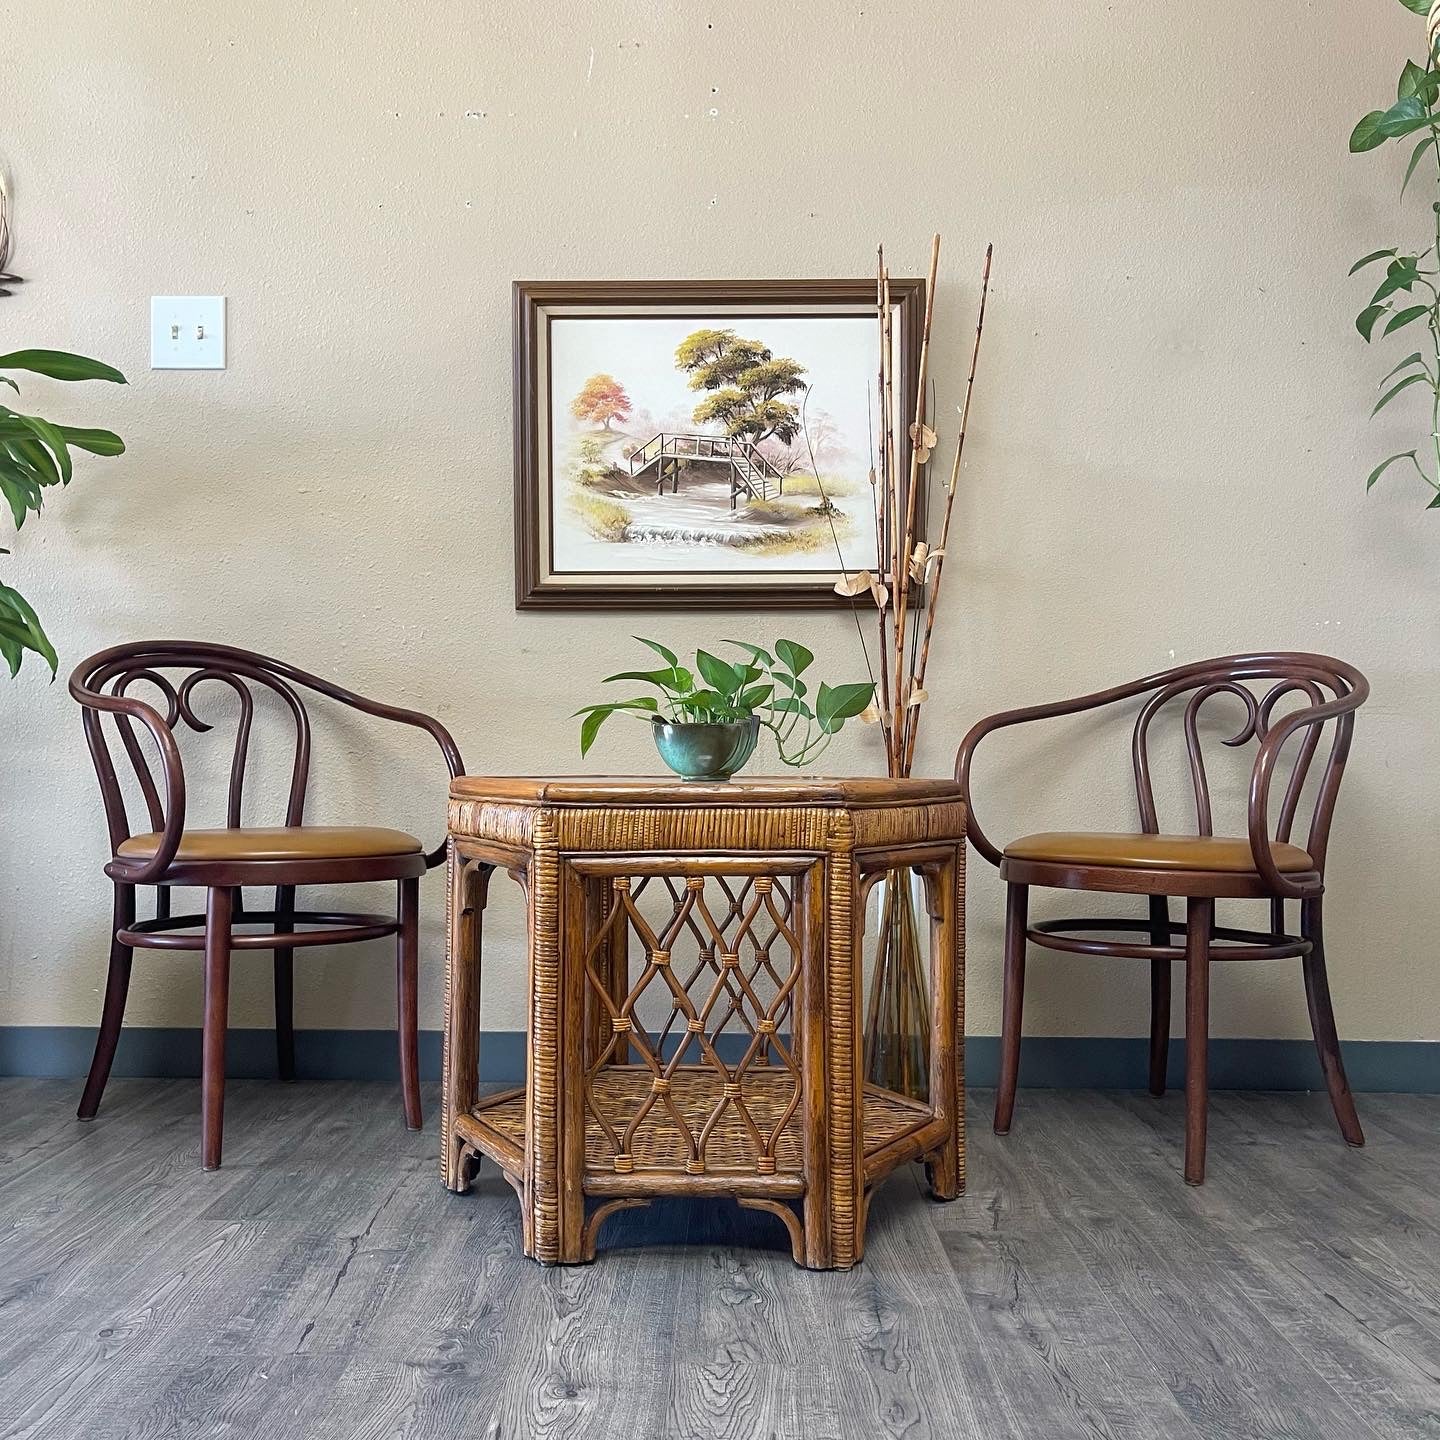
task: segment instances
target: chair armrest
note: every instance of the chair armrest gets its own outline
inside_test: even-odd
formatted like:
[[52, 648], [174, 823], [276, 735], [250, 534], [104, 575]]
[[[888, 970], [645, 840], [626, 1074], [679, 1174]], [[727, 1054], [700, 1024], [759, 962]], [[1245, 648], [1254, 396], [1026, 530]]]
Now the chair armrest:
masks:
[[[364, 697], [299, 671], [292, 671], [293, 677], [350, 707], [372, 716], [426, 731], [437, 743], [442, 752], [451, 780], [464, 773], [464, 763], [455, 741], [445, 726], [437, 719], [421, 712], [394, 706]], [[447, 848], [443, 837], [439, 845], [425, 854], [427, 868], [434, 868], [445, 860]]]
[[1330, 814], [1348, 753], [1354, 713], [1369, 695], [1368, 684], [1357, 671], [1354, 688], [1330, 701], [1289, 712], [1266, 732], [1259, 746], [1251, 779], [1248, 801], [1248, 836], [1258, 872], [1280, 898], [1305, 898], [1314, 893], [1313, 888], [1297, 885], [1277, 868], [1274, 857], [1269, 820], [1270, 791], [1278, 758], [1288, 740], [1300, 729], [1312, 729], [1315, 740], [1303, 742], [1312, 746], [1319, 738], [1320, 727], [1334, 718], [1339, 722], [1335, 740], [1322, 777], [1315, 810], [1316, 818], [1307, 847], [1318, 871], [1323, 872]]
[[971, 772], [974, 753], [981, 740], [995, 731], [1039, 720], [1055, 718], [1101, 707], [1142, 692], [1154, 683], [1150, 681], [1141, 681], [1059, 702], [1024, 707], [994, 714], [976, 723], [962, 740], [956, 758], [955, 775], [962, 788], [966, 810], [968, 838], [982, 856], [997, 867], [1003, 858], [1002, 853], [987, 836], [977, 820], [971, 785]]
[[[136, 866], [125, 877], [126, 884], [152, 884], [167, 870], [178, 848], [184, 828], [186, 802], [185, 779], [180, 753], [169, 723], [150, 705], [133, 697], [112, 695], [84, 687], [78, 669], [69, 682], [69, 693], [82, 706], [87, 741], [99, 774], [113, 854], [129, 835], [123, 796], [99, 727], [101, 712], [116, 714], [144, 725], [155, 741], [162, 761], [164, 795], [160, 842], [149, 860]], [[136, 744], [133, 735], [125, 732], [129, 744]]]

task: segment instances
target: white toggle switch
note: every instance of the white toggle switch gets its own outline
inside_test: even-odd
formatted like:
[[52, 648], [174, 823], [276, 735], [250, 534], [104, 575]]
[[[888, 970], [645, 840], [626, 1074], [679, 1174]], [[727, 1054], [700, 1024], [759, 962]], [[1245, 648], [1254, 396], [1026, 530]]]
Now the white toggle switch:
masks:
[[151, 303], [151, 369], [222, 369], [226, 368], [225, 323], [226, 302], [224, 296], [154, 296]]

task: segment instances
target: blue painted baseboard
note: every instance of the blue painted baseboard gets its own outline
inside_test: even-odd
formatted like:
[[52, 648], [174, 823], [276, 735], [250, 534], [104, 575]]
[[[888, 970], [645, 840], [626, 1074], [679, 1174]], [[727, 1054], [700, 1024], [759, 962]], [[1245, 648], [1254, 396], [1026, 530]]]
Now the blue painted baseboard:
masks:
[[[1023, 1043], [1021, 1084], [1041, 1088], [1144, 1088], [1149, 1041], [1141, 1037], [1030, 1037]], [[1324, 1088], [1314, 1051], [1309, 1041], [1270, 1039], [1213, 1039], [1210, 1046], [1210, 1080], [1215, 1089], [1310, 1090]], [[391, 1031], [326, 1029], [296, 1032], [299, 1077], [320, 1080], [390, 1080], [397, 1077], [395, 1038]], [[1352, 1087], [1358, 1091], [1440, 1093], [1440, 1042], [1371, 1041], [1346, 1043], [1343, 1053]], [[82, 1077], [88, 1068], [95, 1032], [85, 1026], [0, 1027], [0, 1076]], [[200, 1040], [199, 1029], [129, 1027], [123, 1032], [113, 1073], [118, 1076], [191, 1077], [199, 1074]], [[268, 1078], [274, 1074], [274, 1040], [269, 1030], [237, 1029], [228, 1033], [226, 1070], [235, 1077]], [[524, 1036], [518, 1031], [483, 1033], [480, 1072], [484, 1081], [520, 1083], [524, 1069]], [[966, 1043], [967, 1083], [983, 1089], [994, 1084], [998, 1054], [997, 1036], [971, 1036]], [[420, 1032], [421, 1077], [439, 1079], [442, 1036], [437, 1030]], [[1183, 1043], [1171, 1042], [1170, 1083], [1183, 1083]]]

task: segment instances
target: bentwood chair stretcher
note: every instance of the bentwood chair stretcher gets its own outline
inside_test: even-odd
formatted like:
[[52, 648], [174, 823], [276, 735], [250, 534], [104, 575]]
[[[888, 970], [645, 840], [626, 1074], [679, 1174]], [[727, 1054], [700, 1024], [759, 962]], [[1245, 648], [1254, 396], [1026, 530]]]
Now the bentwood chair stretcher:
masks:
[[[963, 806], [953, 781], [739, 779], [716, 784], [597, 777], [555, 780], [460, 778], [451, 789], [450, 932], [446, 990], [442, 1174], [450, 1190], [465, 1191], [481, 1156], [493, 1159], [520, 1196], [524, 1253], [546, 1264], [593, 1260], [598, 1232], [608, 1215], [664, 1195], [726, 1195], [783, 1221], [797, 1264], [846, 1269], [861, 1258], [871, 1189], [899, 1164], [922, 1159], [937, 1198], [954, 1199], [963, 1186]], [[866, 896], [897, 866], [922, 877], [931, 926], [928, 1094], [908, 1097], [865, 1082], [861, 1040]], [[528, 1067], [525, 1087], [482, 1096], [478, 1084], [481, 920], [494, 870], [508, 871], [524, 888], [528, 934]]]

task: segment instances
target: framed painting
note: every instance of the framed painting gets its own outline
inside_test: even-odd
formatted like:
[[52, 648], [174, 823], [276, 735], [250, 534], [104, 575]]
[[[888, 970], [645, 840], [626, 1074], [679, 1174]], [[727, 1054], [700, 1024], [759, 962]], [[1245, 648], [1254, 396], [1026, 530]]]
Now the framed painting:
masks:
[[513, 289], [516, 608], [771, 608], [846, 605], [833, 587], [844, 572], [871, 569], [888, 542], [878, 521], [871, 475], [881, 435], [888, 431], [906, 468], [925, 300], [923, 279], [891, 280], [894, 413], [883, 418], [876, 391], [881, 339], [874, 280], [516, 282]]

